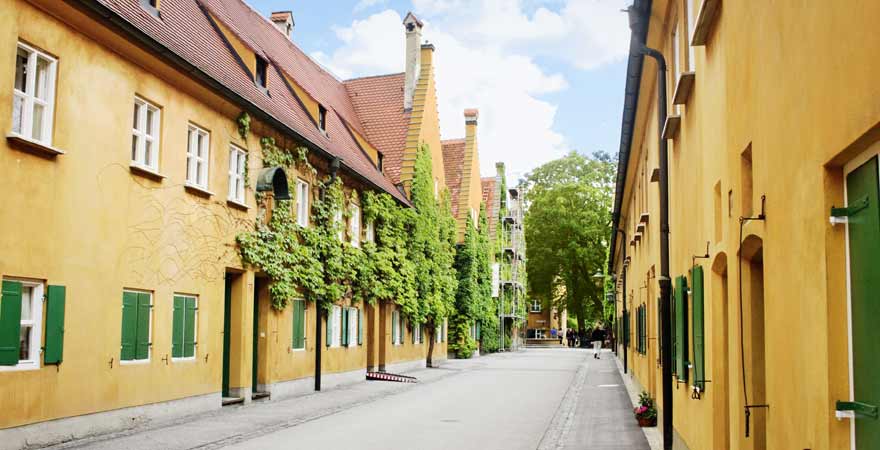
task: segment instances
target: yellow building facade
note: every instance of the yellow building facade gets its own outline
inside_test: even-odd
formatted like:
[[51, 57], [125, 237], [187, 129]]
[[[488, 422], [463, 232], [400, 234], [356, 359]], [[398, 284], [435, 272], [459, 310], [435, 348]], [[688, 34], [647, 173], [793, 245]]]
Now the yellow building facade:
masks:
[[[663, 348], [672, 358], [671, 419], [674, 449], [866, 449], [880, 446], [876, 416], [878, 400], [876, 333], [869, 324], [880, 282], [875, 270], [880, 232], [877, 225], [877, 156], [880, 149], [880, 88], [875, 77], [880, 40], [874, 32], [880, 4], [872, 1], [789, 3], [722, 2], [713, 0], [637, 0], [634, 7], [642, 20], [635, 25], [629, 65], [615, 211], [615, 232], [610, 265], [616, 280], [616, 309], [622, 335], [618, 340], [619, 359], [628, 340], [626, 364], [631, 377], [658, 401], [661, 430], [670, 413], [664, 410], [661, 343], [661, 184], [664, 180], [659, 155], [661, 138], [668, 144], [668, 200], [671, 343]], [[665, 56], [668, 120], [658, 123], [658, 64], [654, 58], [638, 53], [640, 40]]]
[[[321, 370], [315, 370], [318, 337], [315, 305], [297, 299], [283, 310], [272, 309], [266, 274], [243, 264], [235, 238], [270, 214], [255, 199], [262, 167], [261, 138], [272, 137], [281, 148], [307, 147], [316, 173], [287, 171], [290, 193], [296, 203], [314, 201], [335, 157], [343, 159], [339, 172], [352, 218], [344, 218], [345, 241], [370, 239], [357, 209], [359, 193], [369, 190], [387, 192], [404, 204], [407, 200], [381, 170], [381, 153], [369, 143], [353, 109], [340, 100], [348, 95], [339, 81], [337, 98], [321, 93], [300, 73], [291, 73], [271, 56], [289, 43], [257, 42], [240, 30], [260, 17], [241, 16], [245, 4], [235, 1], [206, 2], [204, 11], [193, 2], [181, 2], [160, 10], [102, 2], [67, 3], [50, 1], [0, 0], [0, 57], [11, 63], [0, 74], [0, 127], [6, 136], [0, 143], [0, 166], [8, 170], [1, 183], [9, 213], [0, 215], [0, 275], [4, 291], [0, 307], [0, 341], [19, 344], [0, 349], [0, 448], [47, 444], [218, 408], [227, 401], [249, 401], [267, 396], [276, 399], [315, 391], [315, 375], [322, 375], [322, 388], [363, 380], [367, 370], [402, 371], [424, 366], [429, 343], [423, 328], [405, 321], [391, 302], [374, 305], [348, 298], [321, 316]], [[214, 69], [174, 46], [175, 41], [150, 26], [160, 15], [168, 28], [184, 22], [211, 32], [216, 44], [236, 40], [235, 45], [199, 49], [213, 55], [215, 63], [247, 61], [221, 83]], [[434, 362], [446, 359], [445, 327], [434, 343]], [[240, 120], [243, 110], [252, 119], [243, 132]]]

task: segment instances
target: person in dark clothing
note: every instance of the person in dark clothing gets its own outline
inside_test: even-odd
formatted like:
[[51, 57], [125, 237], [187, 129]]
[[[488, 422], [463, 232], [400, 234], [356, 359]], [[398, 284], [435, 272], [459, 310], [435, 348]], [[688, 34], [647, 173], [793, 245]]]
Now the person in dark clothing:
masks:
[[567, 343], [568, 343], [568, 347], [574, 347], [574, 343], [575, 339], [574, 332], [572, 329], [568, 329], [566, 333]]
[[599, 359], [599, 353], [601, 350], [605, 337], [605, 331], [598, 327], [594, 329], [591, 335], [592, 345], [593, 343], [594, 357], [595, 359]]

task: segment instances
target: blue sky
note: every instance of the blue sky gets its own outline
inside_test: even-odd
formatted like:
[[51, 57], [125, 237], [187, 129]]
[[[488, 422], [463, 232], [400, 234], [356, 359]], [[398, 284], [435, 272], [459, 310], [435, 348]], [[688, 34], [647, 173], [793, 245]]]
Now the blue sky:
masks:
[[470, 107], [480, 108], [479, 149], [483, 176], [493, 174], [495, 161], [506, 161], [510, 177], [518, 177], [541, 164], [572, 150], [588, 153], [599, 150], [615, 153], [618, 147], [629, 32], [625, 14], [618, 11], [628, 5], [626, 0], [245, 0], [265, 16], [273, 11], [292, 10], [296, 24], [292, 38], [301, 48], [341, 78], [403, 71], [404, 32], [400, 20], [410, 10], [426, 23], [422, 39], [434, 43], [443, 139], [462, 137], [464, 128], [462, 109]]

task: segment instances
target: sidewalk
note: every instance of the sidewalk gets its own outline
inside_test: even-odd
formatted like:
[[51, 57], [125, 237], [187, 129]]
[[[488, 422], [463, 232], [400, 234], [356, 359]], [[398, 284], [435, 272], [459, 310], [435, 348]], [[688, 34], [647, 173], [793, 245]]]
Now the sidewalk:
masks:
[[[618, 372], [624, 383], [633, 408], [638, 404], [639, 391], [632, 379], [631, 374], [624, 374], [622, 362], [612, 353], [610, 354], [616, 364]], [[647, 440], [650, 446], [651, 450], [660, 450], [662, 447], [662, 436], [659, 427], [643, 427], [641, 429], [644, 433]]]
[[114, 449], [126, 448], [167, 450], [196, 448], [205, 449], [218, 448], [266, 434], [281, 429], [304, 423], [366, 403], [403, 392], [421, 384], [431, 383], [480, 365], [478, 360], [450, 360], [440, 368], [424, 369], [406, 373], [419, 379], [418, 384], [378, 381], [364, 381], [304, 396], [275, 401], [268, 400], [254, 402], [248, 405], [228, 406], [213, 412], [182, 419], [169, 423], [150, 423], [128, 430], [64, 443], [48, 448], [57, 450], [82, 448], [95, 449]]

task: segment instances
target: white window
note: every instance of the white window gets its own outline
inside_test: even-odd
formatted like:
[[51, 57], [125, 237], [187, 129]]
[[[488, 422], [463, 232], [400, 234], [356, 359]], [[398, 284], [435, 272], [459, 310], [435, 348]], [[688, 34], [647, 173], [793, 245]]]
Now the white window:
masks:
[[402, 321], [400, 320], [400, 316], [399, 311], [394, 310], [396, 311], [392, 311], [392, 344], [398, 345], [402, 343], [401, 334]]
[[42, 309], [44, 294], [44, 285], [40, 282], [31, 280], [11, 279], [5, 279], [9, 281], [16, 281], [21, 283], [20, 339], [19, 360], [17, 365], [0, 368], [0, 370], [7, 369], [11, 370], [34, 369], [40, 368], [40, 362], [43, 314]]
[[340, 242], [344, 241], [344, 235], [343, 212], [341, 208], [335, 212], [334, 217], [334, 223], [337, 228], [337, 236]]
[[422, 330], [423, 326], [420, 324], [414, 324], [413, 329], [414, 336], [413, 338], [415, 343], [420, 343], [422, 340]]
[[367, 221], [365, 228], [365, 240], [368, 242], [375, 242], [375, 227], [374, 222], [374, 220]]
[[140, 98], [136, 97], [134, 103], [131, 154], [131, 158], [132, 164], [154, 171], [158, 171], [159, 136], [160, 124], [160, 111], [158, 107]]
[[441, 343], [442, 341], [442, 325], [439, 325], [435, 327], [435, 343]]
[[541, 312], [541, 304], [539, 300], [535, 299], [532, 301], [531, 308], [531, 312], [533, 312], [537, 313]]
[[12, 133], [51, 146], [54, 103], [54, 95], [57, 60], [33, 48], [22, 43], [18, 43], [15, 65], [13, 100]]
[[687, 7], [688, 28], [687, 37], [688, 35], [687, 44], [689, 53], [688, 64], [689, 71], [695, 71], [695, 65], [694, 46], [690, 45], [692, 40], [695, 28], [695, 21], [698, 7], [695, 3], [695, 0], [687, 0]]
[[340, 306], [333, 305], [331, 313], [332, 325], [331, 347], [341, 347], [342, 325], [342, 310]]
[[244, 190], [247, 159], [247, 155], [244, 150], [234, 145], [231, 145], [229, 155], [229, 190], [228, 199], [241, 204], [245, 202]]
[[349, 226], [350, 242], [352, 246], [356, 247], [360, 247], [360, 225], [361, 219], [359, 206], [355, 204], [350, 204], [350, 212], [351, 216], [349, 222]]
[[186, 177], [187, 183], [200, 188], [207, 189], [208, 185], [209, 150], [209, 133], [206, 131], [194, 125], [190, 124], [188, 130], [187, 169]]
[[358, 330], [359, 310], [356, 308], [348, 308], [348, 347], [352, 347], [357, 345], [358, 341]]
[[297, 181], [297, 220], [297, 224], [303, 227], [308, 227], [309, 221], [309, 183], [299, 179]]
[[[677, 22], [673, 28], [673, 32], [671, 37], [672, 41], [673, 57], [673, 66], [672, 70], [673, 78], [672, 85], [673, 83], [673, 93], [677, 86], [682, 67], [681, 62], [680, 35], [680, 26]], [[679, 105], [673, 105], [675, 115], [679, 113]]]

